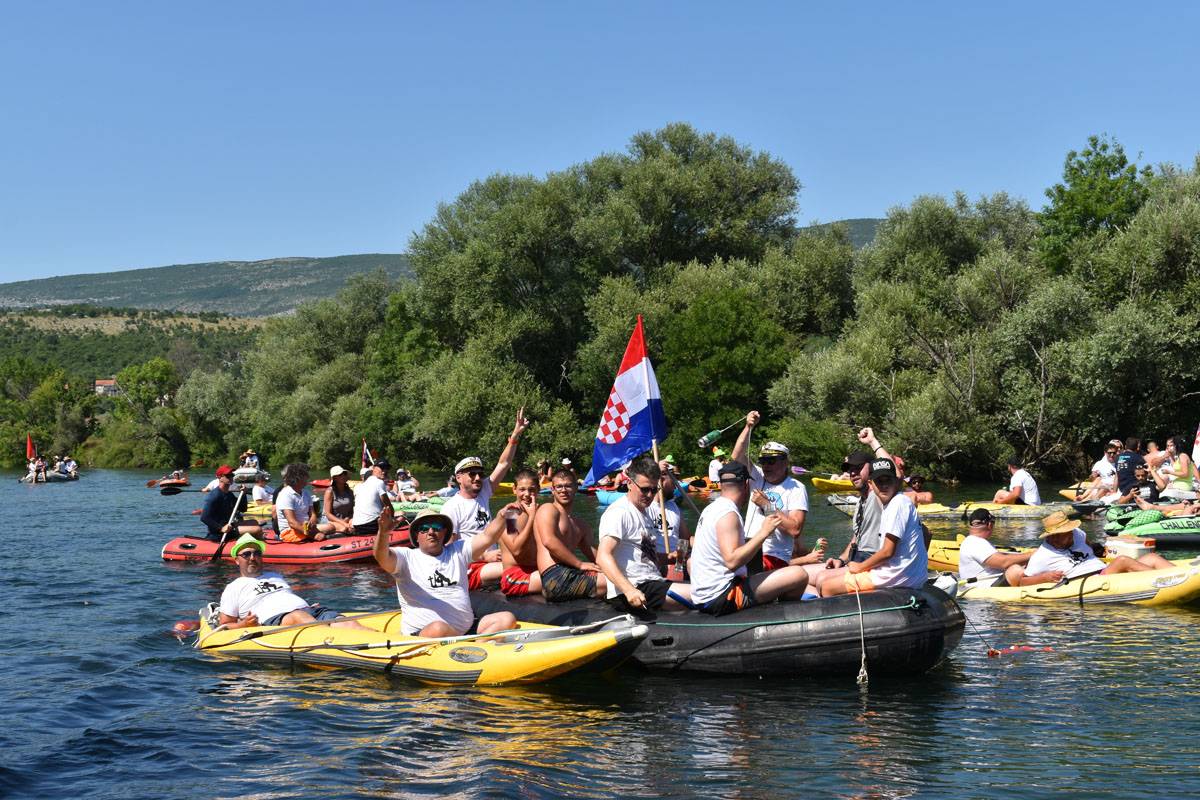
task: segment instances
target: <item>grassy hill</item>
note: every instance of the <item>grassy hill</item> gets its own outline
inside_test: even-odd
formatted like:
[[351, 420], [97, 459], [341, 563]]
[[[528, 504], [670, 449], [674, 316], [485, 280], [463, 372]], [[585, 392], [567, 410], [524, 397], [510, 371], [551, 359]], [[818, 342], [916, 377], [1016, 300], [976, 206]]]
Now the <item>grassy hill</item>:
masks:
[[[822, 223], [809, 226], [814, 229], [820, 229], [835, 225], [846, 225], [848, 229], [851, 243], [856, 250], [865, 247], [873, 242], [879, 226], [884, 220], [880, 218], [857, 218], [842, 220], [832, 223]], [[1, 294], [4, 286], [0, 285]]]
[[23, 356], [41, 364], [51, 364], [65, 369], [71, 374], [90, 379], [111, 377], [125, 367], [156, 357], [168, 358], [182, 376], [194, 369], [228, 369], [239, 361], [241, 353], [254, 344], [262, 320], [221, 316], [212, 312], [194, 314], [81, 306], [62, 306], [45, 310], [0, 312], [0, 355]]
[[195, 312], [212, 312], [240, 316], [270, 316], [289, 312], [303, 302], [333, 296], [351, 275], [382, 269], [394, 279], [412, 275], [407, 256], [400, 254], [363, 254], [323, 258], [291, 257], [248, 262], [232, 261], [179, 265], [96, 274], [84, 274], [0, 284], [0, 308], [18, 309], [73, 304]]

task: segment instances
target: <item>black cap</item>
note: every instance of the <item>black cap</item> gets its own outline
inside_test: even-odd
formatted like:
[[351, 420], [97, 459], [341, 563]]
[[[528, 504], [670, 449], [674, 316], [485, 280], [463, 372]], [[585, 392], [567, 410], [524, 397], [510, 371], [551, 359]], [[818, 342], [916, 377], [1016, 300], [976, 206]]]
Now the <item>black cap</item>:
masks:
[[731, 481], [748, 481], [750, 477], [748, 470], [741, 462], [733, 461], [729, 461], [722, 465], [718, 471], [718, 479], [723, 482], [728, 480]]
[[848, 468], [857, 470], [871, 461], [871, 455], [863, 451], [854, 451], [847, 455], [843, 462], [843, 466]]
[[894, 462], [890, 459], [886, 458], [882, 458], [871, 461], [871, 464], [869, 476], [871, 480], [876, 480], [882, 477], [895, 477], [897, 475]]
[[373, 466], [381, 467], [385, 472], [390, 470], [391, 466], [389, 462], [385, 459], [380, 459], [376, 461]]
[[970, 523], [981, 522], [987, 523], [989, 522], [993, 522], [995, 518], [991, 512], [985, 508], [978, 508], [972, 511], [968, 519]]

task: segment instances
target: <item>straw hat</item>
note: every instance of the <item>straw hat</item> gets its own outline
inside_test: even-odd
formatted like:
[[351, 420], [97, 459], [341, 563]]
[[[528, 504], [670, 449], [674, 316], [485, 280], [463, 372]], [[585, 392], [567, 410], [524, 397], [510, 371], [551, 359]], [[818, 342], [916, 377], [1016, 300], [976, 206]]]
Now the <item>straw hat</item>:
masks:
[[1080, 523], [1078, 519], [1071, 519], [1062, 511], [1050, 514], [1041, 521], [1043, 528], [1043, 533], [1039, 535], [1039, 538], [1044, 539], [1054, 535], [1072, 531], [1080, 527]]

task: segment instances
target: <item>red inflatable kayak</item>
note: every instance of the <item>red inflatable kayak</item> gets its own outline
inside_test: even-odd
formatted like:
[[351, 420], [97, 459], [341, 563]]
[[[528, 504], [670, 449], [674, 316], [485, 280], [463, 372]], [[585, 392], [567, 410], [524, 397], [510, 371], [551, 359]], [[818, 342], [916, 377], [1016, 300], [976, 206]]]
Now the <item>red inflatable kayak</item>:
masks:
[[179, 479], [165, 478], [160, 480], [156, 483], [158, 488], [169, 487], [186, 487], [191, 485], [190, 479]]
[[[371, 534], [333, 537], [322, 541], [313, 541], [296, 544], [283, 542], [276, 539], [267, 539], [263, 562], [269, 564], [311, 564], [356, 561], [373, 559], [374, 538]], [[168, 561], [193, 561], [206, 562], [211, 560], [218, 543], [205, 538], [184, 536], [173, 539], [164, 545], [161, 558]], [[391, 546], [407, 546], [409, 542], [408, 529], [404, 526], [392, 532], [390, 542]], [[231, 538], [226, 541], [222, 554], [222, 561], [233, 561], [228, 554], [236, 539]]]

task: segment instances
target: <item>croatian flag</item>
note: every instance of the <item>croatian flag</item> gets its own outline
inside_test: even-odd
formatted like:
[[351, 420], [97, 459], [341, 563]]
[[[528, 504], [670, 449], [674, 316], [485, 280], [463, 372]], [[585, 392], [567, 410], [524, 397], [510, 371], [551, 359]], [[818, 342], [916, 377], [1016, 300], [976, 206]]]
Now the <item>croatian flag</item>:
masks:
[[650, 449], [655, 441], [660, 442], [667, 436], [668, 430], [659, 390], [653, 369], [646, 353], [641, 315], [639, 315], [606, 404], [596, 436], [591, 468], [584, 482], [585, 486], [593, 484], [610, 472], [617, 470], [625, 464]]
[[362, 450], [360, 471], [374, 464], [374, 459], [370, 451], [364, 438], [362, 441]]

